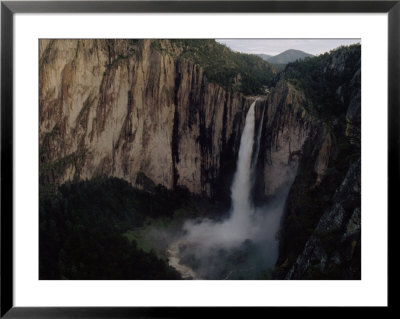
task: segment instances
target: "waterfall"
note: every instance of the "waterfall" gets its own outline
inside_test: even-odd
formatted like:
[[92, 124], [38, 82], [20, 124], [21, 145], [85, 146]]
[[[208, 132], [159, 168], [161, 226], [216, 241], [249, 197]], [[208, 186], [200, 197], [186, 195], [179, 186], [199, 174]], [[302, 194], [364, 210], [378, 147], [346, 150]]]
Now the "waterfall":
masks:
[[252, 166], [254, 172], [257, 162], [260, 148], [261, 132], [262, 134], [263, 120], [265, 111], [265, 107], [264, 106], [262, 113], [260, 123], [258, 129], [256, 143], [256, 147], [253, 158], [251, 166]]
[[[285, 197], [279, 197], [277, 201], [272, 202], [261, 207], [254, 207], [251, 195], [255, 180], [254, 176], [260, 145], [265, 107], [261, 116], [260, 126], [256, 130], [255, 123], [255, 107], [256, 101], [254, 101], [247, 112], [243, 131], [241, 136], [236, 170], [231, 187], [231, 198], [232, 204], [229, 217], [220, 221], [216, 221], [206, 218], [200, 220], [186, 220], [183, 226], [184, 235], [170, 245], [168, 252], [170, 265], [179, 271], [184, 278], [206, 278], [229, 279], [233, 276], [243, 278], [245, 271], [247, 278], [256, 278], [268, 267], [273, 267], [277, 257], [278, 243], [275, 238], [275, 234], [279, 227], [279, 222], [283, 207]], [[238, 254], [245, 254], [246, 258], [232, 264]], [[182, 259], [193, 262], [190, 264], [180, 265]], [[195, 264], [195, 269], [191, 268]]]
[[241, 138], [236, 172], [234, 177], [231, 189], [232, 209], [232, 218], [235, 220], [247, 221], [246, 215], [250, 213], [251, 209], [250, 196], [250, 192], [252, 188], [251, 173], [251, 162], [253, 151], [255, 124], [255, 113], [254, 108], [256, 101], [251, 104], [251, 105], [246, 116], [245, 126]]

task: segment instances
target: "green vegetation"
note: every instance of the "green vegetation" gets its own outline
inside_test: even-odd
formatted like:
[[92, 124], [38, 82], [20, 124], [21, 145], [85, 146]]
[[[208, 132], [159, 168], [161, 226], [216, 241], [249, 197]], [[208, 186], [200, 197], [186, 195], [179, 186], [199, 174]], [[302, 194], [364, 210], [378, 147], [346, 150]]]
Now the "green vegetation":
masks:
[[116, 66], [122, 61], [130, 58], [133, 54], [125, 55], [119, 54], [121, 55], [119, 55], [112, 61], [110, 66], [111, 68]]
[[186, 188], [178, 187], [173, 191], [156, 184], [142, 172], [137, 175], [151, 185], [151, 189], [141, 190], [135, 188], [125, 181], [114, 177], [99, 176], [89, 180], [68, 182], [57, 187], [55, 184], [40, 184], [39, 215], [39, 274], [41, 279], [111, 279], [180, 279], [179, 275], [167, 265], [165, 252], [168, 242], [163, 233], [171, 232], [177, 235], [185, 219], [203, 216], [214, 216], [216, 211], [220, 211], [219, 207], [200, 197], [193, 196]]
[[123, 234], [124, 237], [127, 238], [130, 243], [135, 242], [138, 248], [148, 253], [150, 253], [152, 250], [151, 244], [149, 242], [146, 238], [144, 231], [143, 233], [143, 228], [138, 230], [130, 230]]
[[126, 182], [116, 178], [98, 177], [88, 181], [73, 182], [61, 185], [55, 193], [47, 192], [40, 193], [39, 221], [39, 271], [41, 279], [176, 279], [180, 276], [157, 256], [140, 235], [131, 230], [143, 226], [147, 217], [156, 218], [163, 216], [172, 216], [177, 208], [185, 205], [188, 193], [184, 190], [170, 191], [161, 186], [157, 186], [152, 194], [135, 189]]
[[141, 171], [137, 174], [136, 180], [136, 184], [140, 185], [142, 186], [144, 190], [151, 191], [155, 189], [156, 188], [156, 184], [148, 177]]
[[141, 41], [138, 39], [129, 39], [127, 40], [130, 45], [136, 45]]
[[[332, 206], [335, 192], [342, 182], [350, 166], [361, 157], [361, 125], [359, 121], [351, 122], [346, 116], [351, 101], [361, 102], [357, 98], [361, 89], [360, 80], [356, 75], [360, 67], [361, 48], [359, 44], [347, 47], [342, 47], [331, 52], [312, 58], [288, 64], [281, 77], [305, 92], [312, 104], [306, 106], [315, 119], [315, 134], [310, 136], [304, 146], [303, 151], [305, 155], [299, 165], [298, 173], [289, 193], [286, 208], [286, 213], [282, 222], [280, 249], [280, 256], [274, 274], [275, 278], [282, 278], [290, 268], [304, 248], [305, 243], [313, 233], [322, 214]], [[332, 143], [328, 166], [320, 183], [316, 183], [317, 175], [314, 171], [314, 164], [319, 153], [325, 134], [331, 134]], [[328, 253], [337, 248], [339, 235], [336, 230], [331, 233], [317, 234]], [[343, 234], [343, 229], [338, 232]]]
[[[224, 45], [218, 43], [214, 40], [186, 39], [177, 39], [170, 42], [182, 49], [182, 53], [176, 58], [182, 58], [190, 60], [203, 67], [208, 80], [218, 84], [230, 91], [240, 92], [248, 95], [255, 94], [262, 94], [264, 85], [270, 85], [274, 77], [274, 70], [272, 66], [261, 58], [255, 55], [234, 52]], [[155, 49], [162, 52], [166, 52], [166, 50], [161, 48], [160, 44], [155, 41], [152, 44]]]
[[[39, 177], [42, 184], [46, 185], [52, 182], [56, 182], [60, 175], [62, 176], [66, 169], [70, 166], [75, 166], [75, 178], [79, 177], [79, 170], [85, 159], [86, 154], [86, 150], [84, 148], [83, 150], [71, 153], [55, 161], [50, 161], [44, 162], [44, 161], [40, 164], [39, 171]], [[44, 154], [47, 152], [40, 148], [40, 154]], [[47, 147], [43, 143], [43, 148]]]
[[46, 155], [46, 154], [49, 150], [49, 145], [51, 141], [54, 137], [58, 135], [59, 131], [59, 128], [57, 124], [55, 124], [52, 129], [51, 131], [44, 133], [40, 147], [39, 152], [39, 156], [42, 157]]
[[329, 254], [335, 250], [340, 242], [341, 239], [343, 235], [343, 229], [337, 228], [322, 232], [320, 231], [315, 231], [314, 234], [320, 241], [322, 246], [327, 254]]
[[[346, 109], [349, 103], [350, 97], [355, 90], [360, 90], [360, 84], [356, 81], [352, 81], [353, 77], [361, 65], [361, 46], [358, 44], [354, 45], [341, 47], [330, 52], [315, 57], [293, 62], [287, 65], [281, 76], [287, 81], [302, 89], [313, 101], [313, 105], [315, 113], [318, 117], [327, 122], [331, 122], [338, 118], [344, 118]], [[341, 100], [339, 96], [344, 97]]]
[[161, 43], [158, 41], [152, 41], [151, 44], [151, 48], [157, 51], [162, 54], [168, 54], [172, 56], [175, 56], [172, 53], [162, 47]]

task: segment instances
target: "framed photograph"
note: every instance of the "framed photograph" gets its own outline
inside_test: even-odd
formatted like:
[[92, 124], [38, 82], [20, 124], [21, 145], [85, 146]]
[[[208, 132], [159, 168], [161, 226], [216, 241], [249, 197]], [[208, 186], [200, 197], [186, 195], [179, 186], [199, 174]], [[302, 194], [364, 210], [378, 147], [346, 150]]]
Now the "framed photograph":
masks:
[[319, 307], [378, 307], [389, 310], [389, 211], [395, 211], [395, 191], [399, 185], [399, 35], [400, 3], [396, 1], [29, 1], [1, 1], [1, 317], [63, 317], [175, 317], [225, 315], [232, 310], [245, 316], [254, 311], [264, 313], [296, 307]]

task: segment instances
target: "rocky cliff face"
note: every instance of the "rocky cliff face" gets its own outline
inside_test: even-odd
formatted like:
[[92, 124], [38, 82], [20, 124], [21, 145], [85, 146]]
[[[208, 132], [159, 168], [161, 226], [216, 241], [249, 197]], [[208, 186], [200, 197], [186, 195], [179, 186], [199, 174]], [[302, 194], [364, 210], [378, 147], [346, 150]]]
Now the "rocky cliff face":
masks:
[[280, 250], [275, 277], [282, 279], [359, 279], [361, 272], [361, 245], [360, 241], [361, 217], [361, 159], [361, 62], [360, 47], [338, 49], [332, 53], [313, 60], [286, 70], [289, 74], [289, 82], [298, 77], [296, 67], [302, 68], [311, 67], [312, 80], [305, 79], [307, 86], [301, 85], [312, 103], [306, 108], [311, 115], [312, 123], [304, 144], [296, 176], [288, 196], [280, 233]]
[[184, 186], [194, 193], [212, 196], [224, 158], [232, 158], [237, 152], [244, 117], [251, 101], [238, 93], [228, 93], [218, 85], [207, 81], [202, 68], [188, 60], [179, 58], [179, 48], [168, 41], [157, 41], [157, 47], [152, 40], [137, 41], [129, 40], [40, 40], [40, 177], [42, 183], [61, 183], [75, 178], [84, 179], [102, 174], [122, 178], [139, 187], [143, 187], [141, 176], [146, 176], [155, 183], [170, 188]]
[[[56, 185], [72, 179], [87, 179], [99, 175], [119, 177], [140, 188], [149, 189], [156, 183], [171, 189], [184, 186], [192, 193], [229, 201], [231, 180], [235, 170], [241, 134], [247, 110], [256, 97], [246, 96], [209, 81], [203, 68], [184, 56], [184, 48], [173, 41], [161, 40], [40, 40], [40, 185]], [[262, 124], [262, 132], [257, 166], [255, 199], [262, 201], [290, 187], [280, 234], [280, 249], [275, 277], [295, 279], [332, 276], [342, 266], [349, 278], [356, 278], [360, 248], [360, 164], [360, 125], [361, 121], [360, 80], [360, 48], [339, 50], [310, 60], [290, 64], [276, 80], [268, 95], [259, 97], [256, 106], [256, 132]], [[240, 73], [232, 87], [240, 87]], [[332, 249], [332, 237], [338, 242]]]
[[256, 182], [259, 188], [259, 198], [272, 196], [292, 182], [295, 176], [297, 170], [298, 162], [301, 157], [303, 145], [312, 128], [313, 123], [312, 119], [306, 109], [306, 107], [310, 102], [306, 97], [303, 92], [286, 81], [280, 80], [268, 96], [265, 104], [266, 108], [264, 119], [263, 135], [261, 139], [260, 152], [258, 167], [262, 173]]
[[351, 165], [342, 183], [333, 196], [333, 204], [321, 217], [315, 230], [306, 243], [304, 249], [294, 264], [286, 275], [285, 279], [361, 279], [361, 209], [360, 205], [361, 195], [361, 182], [360, 178], [361, 162], [359, 159], [357, 162]]

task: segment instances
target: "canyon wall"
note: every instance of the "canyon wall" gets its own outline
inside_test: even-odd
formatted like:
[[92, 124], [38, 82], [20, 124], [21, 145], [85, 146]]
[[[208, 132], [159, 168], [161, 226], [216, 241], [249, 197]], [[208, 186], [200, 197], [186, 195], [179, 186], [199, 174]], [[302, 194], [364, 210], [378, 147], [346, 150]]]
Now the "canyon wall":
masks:
[[[209, 81], [203, 68], [189, 59], [182, 57], [182, 47], [169, 40], [40, 40], [39, 116], [40, 156], [40, 185], [58, 185], [71, 180], [89, 179], [97, 175], [113, 176], [126, 180], [136, 187], [150, 191], [158, 183], [169, 189], [184, 187], [193, 193], [229, 202], [232, 178], [235, 171], [241, 134], [247, 110], [256, 97], [256, 132], [262, 124], [262, 132], [256, 170], [255, 199], [264, 202], [284, 189], [290, 189], [280, 232], [280, 250], [274, 277], [292, 279], [333, 277], [337, 271], [344, 268], [348, 278], [355, 279], [360, 272], [360, 220], [361, 84], [360, 48], [343, 49], [308, 61], [317, 61], [289, 66], [275, 80], [268, 93], [262, 96], [247, 96]], [[340, 249], [332, 248], [335, 241], [340, 243]], [[312, 63], [308, 70], [302, 70], [308, 63]]]
[[253, 99], [246, 99], [241, 94], [228, 92], [218, 85], [208, 82], [201, 67], [186, 59], [179, 58], [179, 47], [162, 40], [156, 43], [151, 40], [40, 40], [40, 47], [40, 168], [40, 179], [43, 184], [60, 184], [68, 180], [89, 178], [103, 174], [124, 179], [138, 187], [146, 187], [146, 182], [160, 184], [171, 189], [180, 186], [186, 187], [193, 193], [212, 196], [220, 175], [221, 162], [235, 158], [246, 111]]
[[295, 177], [299, 160], [301, 158], [303, 145], [306, 139], [313, 127], [313, 119], [307, 111], [306, 107], [310, 102], [306, 97], [303, 92], [284, 80], [280, 80], [271, 91], [265, 103], [266, 111], [265, 110], [263, 133], [261, 138], [260, 153], [257, 168], [261, 173], [257, 175], [256, 184], [258, 187], [257, 195], [261, 201], [265, 197], [271, 197], [284, 188], [288, 187]]
[[[311, 70], [311, 78], [304, 87], [308, 94], [311, 104], [305, 106], [312, 118], [312, 124], [304, 143], [296, 175], [289, 192], [279, 234], [280, 242], [280, 250], [275, 272], [276, 279], [361, 279], [361, 50], [360, 45], [337, 50], [310, 62]], [[295, 74], [289, 67], [285, 72]], [[305, 63], [299, 67], [304, 67]]]

